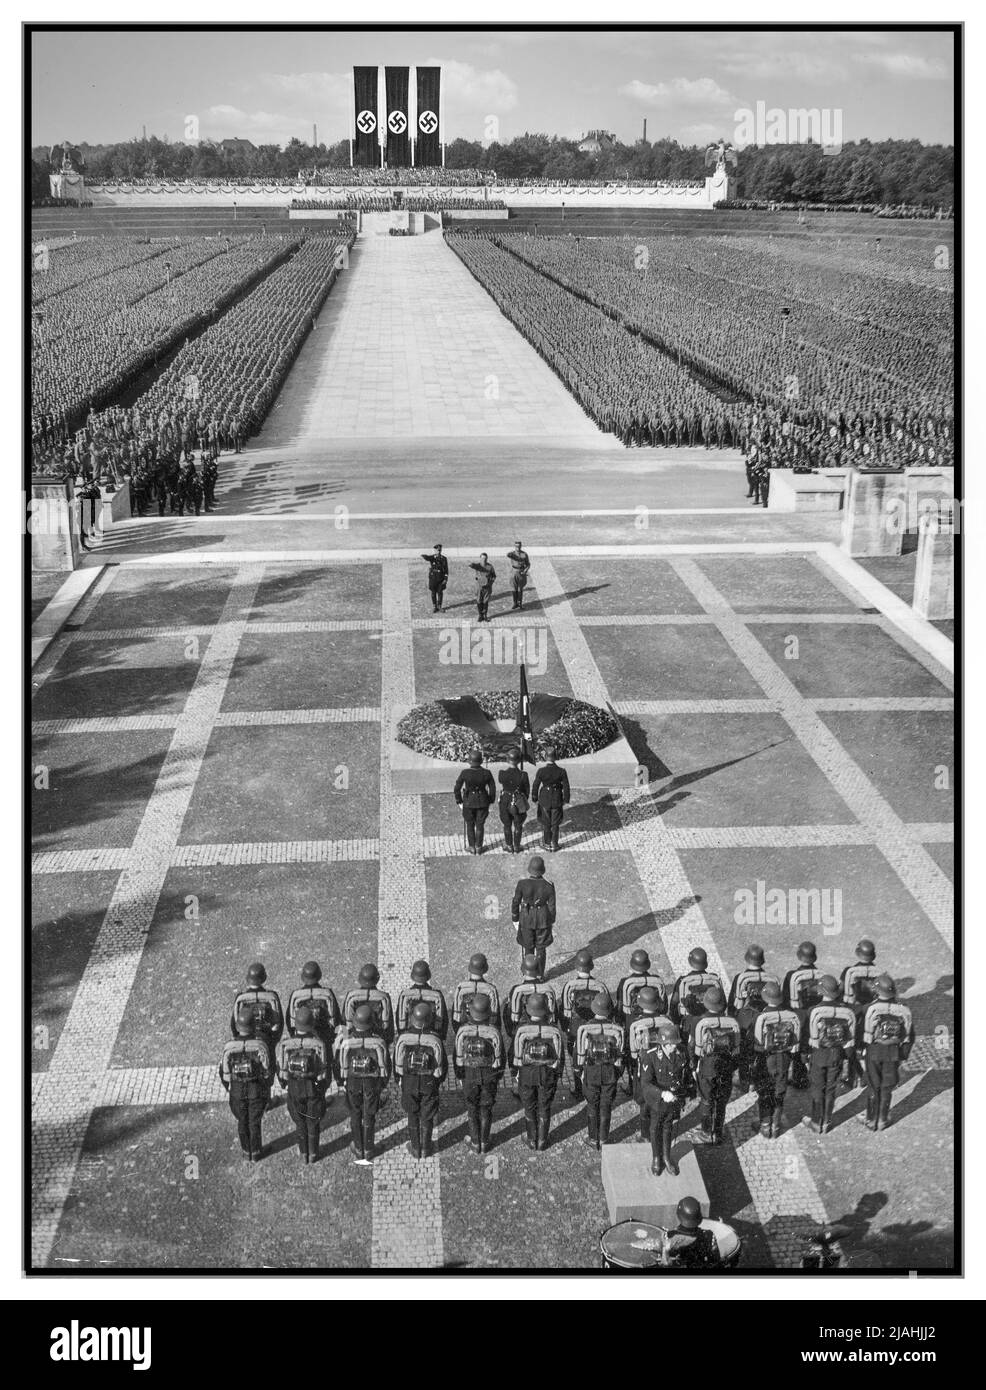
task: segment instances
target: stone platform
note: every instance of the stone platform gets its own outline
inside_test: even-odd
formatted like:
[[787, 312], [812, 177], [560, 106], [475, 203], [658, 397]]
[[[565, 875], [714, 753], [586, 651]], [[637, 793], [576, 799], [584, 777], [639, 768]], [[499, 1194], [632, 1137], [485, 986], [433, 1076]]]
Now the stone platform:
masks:
[[652, 1155], [648, 1144], [633, 1143], [605, 1146], [602, 1150], [602, 1181], [611, 1224], [634, 1218], [654, 1224], [672, 1228], [677, 1225], [676, 1207], [684, 1196], [691, 1196], [700, 1202], [703, 1218], [710, 1216], [709, 1196], [700, 1172], [694, 1147], [690, 1143], [683, 1153], [679, 1153], [680, 1144], [676, 1144], [673, 1153], [680, 1170], [677, 1178], [666, 1172], [657, 1178], [651, 1172]]

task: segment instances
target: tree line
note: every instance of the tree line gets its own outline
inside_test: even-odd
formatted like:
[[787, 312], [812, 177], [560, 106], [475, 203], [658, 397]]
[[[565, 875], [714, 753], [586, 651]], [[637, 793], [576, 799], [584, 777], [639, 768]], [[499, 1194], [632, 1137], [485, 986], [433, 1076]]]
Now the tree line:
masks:
[[[827, 154], [815, 143], [751, 146], [739, 151], [735, 196], [741, 199], [840, 203], [876, 203], [950, 207], [954, 201], [954, 147], [924, 144], [916, 140], [859, 141], [846, 143], [838, 154]], [[457, 138], [447, 145], [447, 166], [493, 171], [500, 180], [531, 179], [701, 180], [707, 173], [704, 146], [685, 146], [670, 138], [615, 145], [595, 152], [580, 152], [577, 140], [526, 132], [510, 141], [485, 143]], [[165, 181], [254, 177], [296, 180], [300, 171], [349, 166], [349, 141], [313, 145], [294, 138], [283, 146], [271, 144], [225, 148], [220, 142], [169, 142], [152, 136], [144, 139], [105, 145], [78, 144], [86, 175], [91, 182], [160, 179]], [[35, 147], [31, 157], [31, 200], [48, 195], [48, 147]]]

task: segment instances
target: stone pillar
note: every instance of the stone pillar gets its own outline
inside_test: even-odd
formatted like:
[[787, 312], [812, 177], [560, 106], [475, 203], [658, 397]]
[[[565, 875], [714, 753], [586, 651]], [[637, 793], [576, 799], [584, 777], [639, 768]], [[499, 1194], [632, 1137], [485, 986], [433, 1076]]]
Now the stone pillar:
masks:
[[930, 516], [920, 523], [914, 587], [913, 608], [918, 615], [929, 620], [953, 619], [954, 614], [954, 533], [949, 526], [940, 527], [936, 517]]
[[31, 500], [28, 527], [31, 537], [32, 569], [48, 571], [72, 571], [78, 567], [80, 556], [80, 540], [78, 530], [78, 510], [72, 481], [49, 476], [33, 476], [31, 483]]
[[903, 536], [907, 526], [906, 483], [903, 472], [852, 471], [848, 475], [844, 506], [841, 546], [849, 555], [866, 557], [901, 555]]

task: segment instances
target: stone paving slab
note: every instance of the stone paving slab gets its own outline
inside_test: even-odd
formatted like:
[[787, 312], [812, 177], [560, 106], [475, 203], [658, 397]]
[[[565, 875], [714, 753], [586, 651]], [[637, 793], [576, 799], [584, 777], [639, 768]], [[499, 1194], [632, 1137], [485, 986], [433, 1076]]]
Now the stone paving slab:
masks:
[[43, 736], [34, 738], [31, 757], [32, 767], [31, 821], [34, 846], [44, 850], [130, 844], [165, 759], [171, 736], [168, 730], [118, 733], [108, 739], [81, 734]]

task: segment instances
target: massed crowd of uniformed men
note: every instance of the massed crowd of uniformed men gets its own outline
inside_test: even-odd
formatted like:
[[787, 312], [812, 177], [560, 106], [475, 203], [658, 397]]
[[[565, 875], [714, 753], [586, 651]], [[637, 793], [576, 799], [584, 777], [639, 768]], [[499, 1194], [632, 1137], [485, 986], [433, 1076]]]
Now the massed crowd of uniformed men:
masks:
[[543, 955], [522, 954], [522, 979], [501, 995], [480, 952], [470, 958], [467, 977], [453, 988], [450, 1007], [425, 961], [416, 961], [395, 1002], [380, 986], [377, 966], [365, 964], [340, 1003], [315, 960], [305, 964], [285, 1010], [261, 963], [250, 965], [245, 986], [236, 996], [219, 1069], [248, 1162], [264, 1156], [261, 1126], [276, 1080], [285, 1092], [303, 1161], [315, 1163], [332, 1078], [347, 1105], [354, 1161], [370, 1164], [376, 1151], [375, 1127], [383, 1093], [394, 1077], [406, 1115], [409, 1153], [416, 1159], [431, 1158], [443, 1083], [451, 1066], [463, 1089], [470, 1149], [479, 1155], [490, 1149], [495, 1096], [507, 1070], [524, 1110], [527, 1146], [536, 1153], [548, 1148], [552, 1106], [568, 1057], [572, 1070], [572, 1099], [585, 1101], [587, 1130], [582, 1142], [594, 1150], [609, 1142], [612, 1111], [621, 1082], [640, 1108], [639, 1142], [651, 1142], [653, 1173], [679, 1172], [671, 1151], [683, 1106], [697, 1096], [702, 1116], [698, 1142], [721, 1144], [727, 1100], [754, 1087], [759, 1105], [754, 1130], [768, 1140], [782, 1134], [788, 1086], [811, 1090], [811, 1109], [801, 1122], [819, 1136], [830, 1131], [839, 1087], [866, 1086], [866, 1109], [859, 1117], [872, 1132], [888, 1127], [893, 1089], [915, 1038], [911, 1012], [897, 997], [894, 981], [875, 964], [875, 945], [865, 938], [838, 978], [820, 968], [812, 942], [798, 946], [796, 963], [783, 974], [768, 967], [762, 946], [749, 946], [743, 967], [729, 984], [709, 969], [706, 952], [698, 946], [688, 955], [689, 970], [669, 986], [653, 968], [645, 950], [635, 950], [615, 991], [596, 976], [590, 951], [576, 953], [577, 972], [559, 989], [544, 977]]

